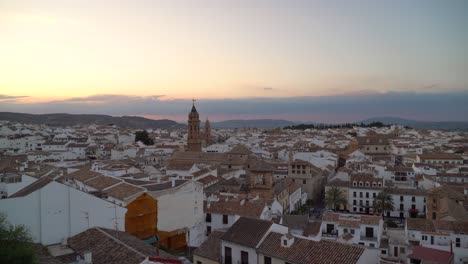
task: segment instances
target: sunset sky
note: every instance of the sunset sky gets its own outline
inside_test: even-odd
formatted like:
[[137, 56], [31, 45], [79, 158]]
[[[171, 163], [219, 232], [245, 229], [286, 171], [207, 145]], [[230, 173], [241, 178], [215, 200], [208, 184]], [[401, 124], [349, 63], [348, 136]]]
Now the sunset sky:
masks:
[[[365, 0], [319, 1], [132, 1], [0, 0], [0, 111], [44, 113], [59, 112], [166, 117], [183, 120], [190, 107], [190, 98], [198, 98], [202, 114], [219, 120], [229, 118], [284, 118], [292, 120], [342, 122], [379, 115], [387, 115], [426, 120], [468, 120], [468, 45], [468, 1], [461, 0], [441, 1], [419, 0], [389, 1]], [[373, 103], [392, 98], [399, 103], [406, 102], [396, 110], [393, 103], [364, 107], [369, 101], [362, 98], [373, 98]], [[428, 103], [437, 105], [442, 111], [436, 112]], [[308, 108], [311, 103], [322, 106], [316, 109]], [[361, 105], [354, 110], [353, 102]]]

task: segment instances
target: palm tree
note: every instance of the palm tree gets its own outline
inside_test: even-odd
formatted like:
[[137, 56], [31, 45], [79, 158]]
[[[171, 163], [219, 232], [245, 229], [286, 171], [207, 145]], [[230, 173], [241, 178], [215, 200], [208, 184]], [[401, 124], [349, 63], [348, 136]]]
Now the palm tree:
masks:
[[383, 220], [386, 211], [393, 211], [394, 209], [394, 204], [393, 199], [388, 190], [384, 190], [378, 194], [374, 199], [373, 203], [373, 207], [376, 212], [381, 212], [382, 214]]
[[340, 188], [333, 186], [326, 191], [325, 196], [325, 203], [327, 207], [327, 208], [331, 208], [334, 210], [338, 210], [339, 206], [342, 204], [346, 204], [347, 201], [345, 196], [344, 196], [343, 192]]

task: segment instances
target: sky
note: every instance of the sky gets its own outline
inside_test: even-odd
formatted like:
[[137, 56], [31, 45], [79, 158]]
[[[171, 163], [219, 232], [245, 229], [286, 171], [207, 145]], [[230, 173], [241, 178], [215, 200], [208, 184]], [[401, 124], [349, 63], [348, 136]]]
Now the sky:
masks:
[[230, 119], [279, 118], [299, 121], [348, 122], [374, 116], [397, 116], [420, 120], [468, 120], [468, 15], [468, 1], [461, 0], [441, 1], [422, 0], [288, 1], [203, 1], [149, 1], [88, 1], [46, 0], [42, 1], [0, 0], [0, 111], [43, 113], [63, 112], [120, 115], [138, 115], [153, 118], [168, 118], [183, 121], [191, 107], [191, 99], [196, 97], [200, 115], [216, 120]]

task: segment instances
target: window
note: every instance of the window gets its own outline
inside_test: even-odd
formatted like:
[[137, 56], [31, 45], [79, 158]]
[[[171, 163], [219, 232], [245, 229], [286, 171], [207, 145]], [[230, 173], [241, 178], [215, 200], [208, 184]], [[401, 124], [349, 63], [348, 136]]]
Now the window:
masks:
[[228, 215], [223, 215], [223, 224], [228, 224]]
[[211, 226], [207, 226], [206, 233], [207, 236], [209, 236], [211, 232]]
[[232, 249], [229, 247], [225, 247], [224, 252], [225, 252], [224, 257], [224, 263], [227, 264], [232, 264]]
[[422, 239], [423, 241], [427, 241], [427, 236], [426, 235], [422, 235]]
[[353, 183], [353, 186], [357, 186], [357, 182], [355, 180]]
[[350, 233], [354, 235], [355, 231], [354, 229], [350, 229]]
[[366, 192], [366, 198], [369, 198], [369, 194], [370, 193]]
[[400, 201], [404, 201], [404, 196], [400, 196]]
[[271, 264], [272, 263], [271, 258], [271, 257], [264, 256], [264, 264]]
[[374, 243], [371, 243], [370, 242], [369, 247], [374, 248], [375, 246], [375, 244]]
[[366, 237], [370, 237], [370, 238], [374, 236], [373, 233], [374, 235], [374, 231], [372, 227], [366, 227], [365, 231], [365, 235]]
[[348, 229], [346, 228], [344, 228], [343, 231], [344, 233], [348, 233]]
[[372, 184], [373, 187], [376, 187], [377, 185], [374, 181]]
[[356, 197], [356, 192], [353, 192], [353, 197]]
[[241, 252], [241, 264], [246, 264], [250, 263], [248, 261], [248, 252], [242, 251]]
[[353, 205], [357, 205], [357, 201], [355, 200], [353, 200]]
[[404, 204], [400, 204], [400, 211], [403, 211], [404, 209]]
[[373, 193], [373, 198], [376, 198], [376, 193]]
[[455, 247], [460, 247], [460, 238], [456, 238], [455, 245]]
[[412, 199], [412, 202], [415, 202], [415, 197], [413, 195]]
[[368, 183], [367, 181], [365, 184], [366, 187], [369, 187], [370, 185], [369, 181]]
[[197, 264], [202, 264], [202, 262], [201, 261], [197, 261]]
[[378, 185], [378, 187], [382, 187], [382, 183], [379, 182]]
[[381, 250], [381, 254], [386, 255], [387, 253], [387, 251], [385, 250]]
[[287, 246], [287, 240], [285, 238], [283, 241], [283, 246]]
[[360, 193], [360, 197], [362, 198], [363, 197], [363, 193], [361, 191]]
[[363, 182], [359, 182], [359, 186], [362, 187], [364, 185]]
[[306, 180], [304, 178], [302, 182], [304, 183], [302, 184], [306, 184]]
[[212, 214], [208, 213], [206, 215], [206, 222], [211, 223], [211, 215]]

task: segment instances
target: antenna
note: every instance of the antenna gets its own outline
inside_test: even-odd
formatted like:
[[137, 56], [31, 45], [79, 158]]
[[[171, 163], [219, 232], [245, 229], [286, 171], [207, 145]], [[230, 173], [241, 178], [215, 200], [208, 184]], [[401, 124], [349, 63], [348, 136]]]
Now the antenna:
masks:
[[113, 206], [107, 208], [114, 208], [114, 218], [111, 219], [114, 221], [114, 226], [116, 233], [116, 238], [119, 239], [118, 236], [119, 227], [119, 223], [118, 220], [123, 218], [117, 217], [117, 205], [113, 205]]

